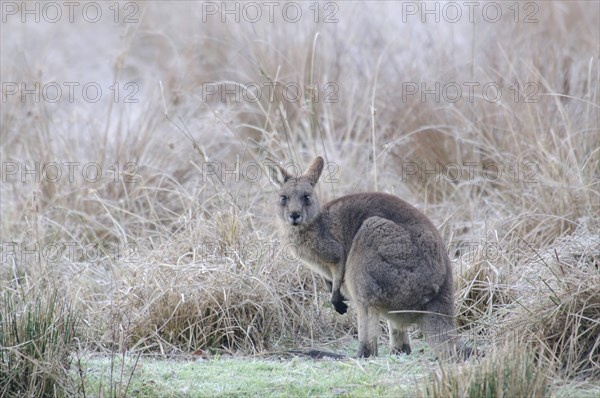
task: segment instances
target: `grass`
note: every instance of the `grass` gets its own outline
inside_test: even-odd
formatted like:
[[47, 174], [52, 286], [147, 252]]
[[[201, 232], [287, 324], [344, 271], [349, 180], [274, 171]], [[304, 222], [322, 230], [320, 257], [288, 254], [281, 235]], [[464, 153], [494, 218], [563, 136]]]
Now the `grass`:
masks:
[[[297, 357], [291, 359], [287, 356], [280, 358], [274, 355], [270, 358], [235, 358], [225, 356], [199, 360], [165, 360], [148, 358], [140, 360], [131, 387], [131, 394], [140, 397], [188, 397], [265, 396], [272, 397], [295, 396], [414, 396], [415, 387], [413, 378], [435, 364], [424, 361], [414, 361], [404, 357], [384, 356], [369, 361], [343, 360], [314, 360]], [[92, 392], [108, 366], [108, 359], [91, 356], [86, 362], [88, 387]]]
[[[131, 394], [138, 397], [171, 397], [284, 396], [411, 397], [417, 395], [439, 397], [459, 396], [476, 397], [567, 397], [572, 396], [593, 397], [600, 393], [600, 389], [591, 383], [573, 383], [562, 385], [547, 378], [530, 357], [521, 354], [522, 361], [513, 362], [507, 358], [488, 360], [474, 366], [444, 366], [440, 369], [437, 363], [428, 357], [418, 359], [405, 356], [383, 356], [367, 360], [313, 360], [300, 357], [291, 359], [273, 355], [269, 358], [216, 356], [209, 359], [167, 359], [141, 358], [137, 364], [130, 388]], [[86, 370], [85, 383], [88, 394], [93, 393], [107, 376], [110, 360], [103, 356], [91, 355], [83, 362]], [[126, 366], [126, 372], [131, 372], [131, 364]]]
[[440, 371], [432, 376], [431, 380], [422, 393], [426, 397], [506, 397], [545, 397], [551, 395], [551, 385], [547, 370], [542, 368], [542, 364], [536, 360], [533, 352], [516, 344], [512, 349], [491, 352], [479, 363], [467, 369], [454, 366], [442, 365]]
[[1, 299], [0, 312], [0, 395], [7, 397], [34, 396], [69, 396], [76, 391], [74, 381], [67, 375], [72, 363], [72, 355], [77, 349], [76, 341], [79, 317], [56, 291], [43, 295], [33, 291], [17, 294], [6, 291]]
[[[420, 390], [424, 394], [506, 394], [519, 390], [558, 396], [584, 395], [599, 378], [600, 150], [600, 106], [598, 48], [599, 5], [583, 2], [539, 2], [536, 23], [516, 23], [506, 2], [502, 20], [492, 23], [477, 15], [475, 23], [422, 23], [419, 17], [399, 24], [400, 2], [338, 4], [337, 23], [262, 21], [258, 23], [203, 21], [202, 3], [140, 3], [137, 24], [89, 23], [79, 18], [74, 22], [29, 24], [8, 16], [1, 44], [6, 52], [22, 55], [1, 58], [3, 82], [80, 82], [134, 83], [136, 104], [112, 99], [115, 87], [101, 86], [105, 95], [97, 103], [81, 100], [53, 102], [7, 94], [1, 110], [0, 291], [1, 392], [51, 396], [71, 393], [104, 396], [147, 393], [160, 384], [166, 393], [193, 386], [203, 371], [212, 376], [201, 388], [238, 388], [230, 394], [262, 395], [284, 393], [313, 394], [384, 395]], [[363, 361], [328, 362], [257, 360], [265, 352], [340, 343], [356, 341], [354, 309], [340, 317], [331, 308], [323, 281], [288, 255], [273, 227], [274, 190], [259, 166], [270, 158], [304, 166], [318, 154], [330, 163], [319, 189], [322, 202], [352, 192], [375, 190], [393, 193], [414, 204], [437, 224], [448, 245], [455, 272], [458, 321], [465, 335], [491, 355], [480, 362], [430, 369], [419, 355]], [[406, 93], [412, 83], [430, 89], [437, 84], [464, 88], [460, 101]], [[220, 94], [249, 83], [276, 88], [252, 101]], [[503, 88], [501, 101], [492, 101], [479, 88], [468, 98], [465, 84], [496, 83]], [[205, 362], [183, 363], [166, 359], [201, 351], [233, 354]], [[293, 82], [305, 90], [292, 102], [283, 88]], [[522, 343], [528, 352], [505, 351], [506, 340]], [[155, 373], [144, 373], [155, 365], [138, 354], [158, 356]], [[238, 382], [226, 383], [228, 368], [241, 375]], [[168, 366], [181, 366], [182, 381], [169, 373]], [[415, 369], [409, 382], [398, 369]], [[207, 83], [222, 90], [207, 96]], [[269, 384], [267, 374], [277, 374], [274, 384]], [[353, 391], [339, 387], [348, 379]], [[59, 164], [61, 179], [51, 173]], [[507, 368], [516, 378], [504, 377]]]

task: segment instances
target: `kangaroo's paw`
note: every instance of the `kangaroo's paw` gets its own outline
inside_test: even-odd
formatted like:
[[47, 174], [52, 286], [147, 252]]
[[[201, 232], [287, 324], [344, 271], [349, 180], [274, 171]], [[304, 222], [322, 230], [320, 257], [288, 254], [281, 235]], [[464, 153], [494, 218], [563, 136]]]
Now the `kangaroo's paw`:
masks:
[[333, 305], [335, 310], [340, 314], [344, 314], [347, 312], [348, 308], [347, 304], [344, 301], [340, 300], [341, 301], [332, 302]]
[[331, 300], [332, 305], [333, 304], [334, 308], [337, 312], [341, 314], [345, 314], [347, 311], [348, 307], [346, 303], [344, 302], [344, 298], [338, 289], [332, 293]]

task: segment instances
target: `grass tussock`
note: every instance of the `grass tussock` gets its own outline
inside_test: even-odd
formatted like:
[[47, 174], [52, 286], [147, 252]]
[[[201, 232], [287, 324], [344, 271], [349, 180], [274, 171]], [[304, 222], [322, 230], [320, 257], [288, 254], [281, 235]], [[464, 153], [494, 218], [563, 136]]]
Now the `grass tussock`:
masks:
[[539, 278], [542, 284], [519, 298], [519, 303], [523, 308], [508, 319], [506, 326], [523, 336], [527, 336], [548, 358], [558, 365], [558, 370], [566, 377], [584, 379], [600, 379], [600, 260], [597, 250], [587, 250], [581, 253], [565, 253], [562, 258], [556, 251], [554, 259], [548, 259], [546, 272]]
[[[335, 338], [335, 334], [351, 328], [351, 319], [333, 321], [333, 309], [322, 308], [322, 298], [316, 293], [325, 290], [321, 280], [313, 276], [297, 261], [289, 262], [291, 257], [276, 240], [270, 242], [249, 237], [247, 224], [235, 217], [218, 216], [214, 221], [215, 237], [191, 235], [181, 232], [169, 245], [178, 258], [160, 258], [155, 255], [141, 261], [144, 266], [134, 266], [125, 273], [114, 296], [117, 317], [127, 326], [127, 343], [129, 348], [166, 353], [219, 349], [256, 353], [272, 347], [281, 341], [292, 341], [301, 336], [320, 336], [326, 340]], [[165, 248], [159, 248], [156, 252], [165, 253]]]
[[[489, 341], [500, 340], [506, 336], [521, 339], [536, 349], [545, 360], [555, 364], [562, 377], [594, 380], [600, 377], [600, 364], [597, 359], [600, 353], [600, 276], [598, 252], [600, 240], [591, 238], [588, 233], [580, 233], [563, 240], [558, 247], [552, 250], [538, 251], [529, 247], [502, 267], [497, 267], [498, 261], [492, 260], [501, 256], [497, 247], [478, 250], [477, 258], [462, 270], [459, 291], [459, 323], [478, 341], [482, 335], [488, 336]], [[479, 319], [474, 323], [467, 320]]]
[[80, 325], [80, 319], [69, 304], [55, 291], [51, 293], [41, 293], [31, 289], [27, 294], [19, 295], [6, 291], [0, 299], [0, 395], [4, 397], [20, 397], [24, 396], [37, 397], [55, 396], [64, 397], [72, 396], [76, 390], [75, 385], [68, 374], [72, 363], [72, 355], [77, 349], [77, 332]]
[[548, 369], [544, 367], [535, 359], [536, 355], [531, 349], [524, 349], [518, 345], [514, 345], [503, 350], [496, 350], [488, 355], [478, 363], [468, 367], [458, 366], [446, 363], [440, 364], [440, 369], [433, 373], [425, 384], [419, 391], [419, 396], [429, 398], [460, 397], [479, 398], [483, 397], [496, 398], [508, 398], [515, 397], [530, 398], [551, 396], [551, 381], [547, 374]]

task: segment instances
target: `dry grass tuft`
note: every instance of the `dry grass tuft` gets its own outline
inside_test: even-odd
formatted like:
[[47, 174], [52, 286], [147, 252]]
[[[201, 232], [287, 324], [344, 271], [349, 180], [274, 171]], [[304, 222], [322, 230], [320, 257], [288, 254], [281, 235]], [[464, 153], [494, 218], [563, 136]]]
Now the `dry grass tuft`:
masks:
[[487, 249], [481, 249], [474, 253], [475, 258], [468, 268], [465, 269], [460, 276], [460, 280], [455, 284], [459, 286], [457, 294], [460, 305], [458, 309], [458, 325], [465, 326], [474, 320], [478, 320], [496, 313], [498, 308], [511, 302], [510, 289], [505, 271], [496, 268], [493, 263], [483, 252], [487, 253]]
[[564, 377], [584, 379], [600, 379], [600, 258], [598, 254], [599, 243], [595, 246], [586, 250], [567, 253], [561, 258], [559, 251], [555, 252], [555, 257], [545, 260], [547, 269], [534, 279], [537, 283], [520, 296], [518, 301], [522, 308], [507, 319], [504, 326], [515, 333], [527, 338], [555, 363]]
[[513, 262], [501, 262], [503, 256], [497, 246], [493, 249], [480, 247], [475, 258], [462, 272], [459, 282], [459, 323], [476, 340], [498, 341], [509, 336], [530, 345], [548, 361], [555, 364], [562, 377], [594, 380], [600, 377], [600, 364], [598, 360], [600, 352], [600, 273], [598, 252], [600, 241], [586, 230], [563, 240], [557, 248], [550, 250], [538, 251], [530, 247], [523, 248], [519, 254], [511, 256]]
[[[240, 220], [223, 215], [215, 217], [215, 237], [203, 236], [196, 230], [182, 232], [168, 245], [169, 259], [154, 254], [126, 271], [114, 296], [117, 317], [129, 328], [128, 345], [130, 349], [167, 353], [192, 352], [198, 349], [221, 349], [256, 353], [278, 344], [281, 340], [292, 341], [301, 336], [319, 336], [323, 339], [331, 339], [349, 327], [350, 319], [332, 328], [333, 310], [320, 308], [323, 302], [317, 293], [325, 290], [320, 280], [315, 278], [296, 261], [290, 263], [289, 254], [281, 252], [278, 241], [268, 241], [252, 238]], [[155, 253], [166, 253], [166, 248], [158, 248]]]
[[520, 397], [524, 398], [535, 397], [546, 397], [550, 395], [550, 380], [546, 373], [548, 369], [539, 364], [535, 359], [535, 353], [530, 349], [524, 349], [516, 344], [511, 347], [489, 353], [480, 363], [467, 367], [445, 364], [440, 364], [440, 370], [432, 374], [428, 383], [419, 390], [419, 396], [440, 398], [447, 397], [468, 397], [473, 398], [488, 397], [503, 398]]

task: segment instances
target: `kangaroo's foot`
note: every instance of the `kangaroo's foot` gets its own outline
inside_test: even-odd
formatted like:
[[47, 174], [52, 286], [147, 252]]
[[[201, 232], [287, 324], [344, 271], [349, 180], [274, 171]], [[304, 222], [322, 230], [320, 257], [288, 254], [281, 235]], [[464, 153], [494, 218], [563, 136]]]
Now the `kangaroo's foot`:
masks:
[[403, 343], [400, 347], [396, 347], [392, 349], [392, 353], [397, 355], [402, 354], [410, 355], [412, 351], [411, 347], [409, 344]]
[[391, 354], [405, 354], [409, 355], [412, 351], [410, 344], [410, 336], [408, 330], [406, 329], [406, 325], [399, 324], [392, 321], [388, 319], [388, 326], [391, 349]]
[[358, 359], [359, 358], [365, 358], [373, 356], [377, 356], [377, 347], [375, 343], [375, 345], [370, 342], [359, 342], [359, 346], [357, 354]]

